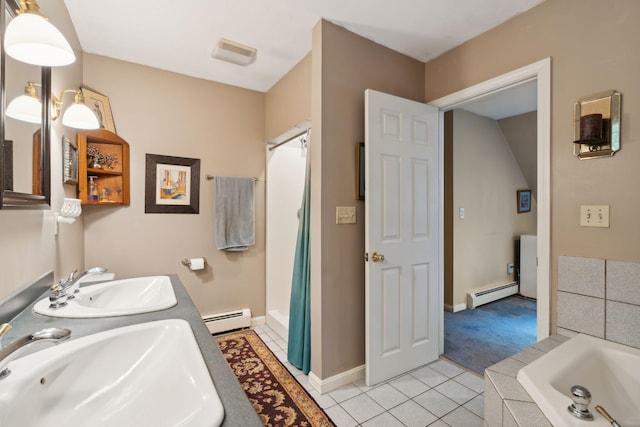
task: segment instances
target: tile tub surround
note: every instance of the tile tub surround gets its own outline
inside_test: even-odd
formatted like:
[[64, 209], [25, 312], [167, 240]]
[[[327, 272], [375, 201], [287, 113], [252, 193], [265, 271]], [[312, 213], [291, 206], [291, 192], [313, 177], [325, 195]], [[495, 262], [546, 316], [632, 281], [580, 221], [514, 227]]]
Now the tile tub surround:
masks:
[[41, 293], [35, 297], [32, 304], [27, 307], [11, 321], [13, 327], [2, 339], [2, 343], [10, 342], [17, 338], [44, 328], [57, 327], [65, 327], [72, 330], [71, 340], [98, 332], [139, 323], [168, 319], [183, 319], [188, 321], [201, 351], [225, 410], [225, 416], [222, 426], [234, 427], [259, 426], [263, 425], [205, 325], [202, 320], [200, 315], [177, 275], [170, 276], [178, 304], [171, 308], [156, 312], [108, 318], [82, 319], [56, 318], [34, 314], [32, 310], [34, 303], [47, 295]]
[[560, 335], [554, 335], [539, 342], [533, 346], [488, 368], [485, 372], [485, 396], [484, 417], [485, 425], [489, 427], [511, 426], [528, 427], [539, 427], [552, 426], [533, 400], [518, 381], [516, 377], [519, 370], [569, 339], [568, 337]]
[[559, 256], [558, 261], [557, 323], [558, 333], [569, 336], [580, 332], [640, 349], [640, 263], [565, 256]]

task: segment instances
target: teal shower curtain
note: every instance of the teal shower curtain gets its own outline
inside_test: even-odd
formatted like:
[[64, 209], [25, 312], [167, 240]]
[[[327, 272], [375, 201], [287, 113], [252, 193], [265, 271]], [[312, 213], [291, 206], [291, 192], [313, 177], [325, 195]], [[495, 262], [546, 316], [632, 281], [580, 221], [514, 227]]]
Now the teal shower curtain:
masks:
[[310, 157], [307, 151], [304, 193], [299, 216], [299, 223], [294, 264], [290, 302], [288, 348], [288, 361], [297, 368], [308, 374], [310, 370], [310, 345], [310, 250]]

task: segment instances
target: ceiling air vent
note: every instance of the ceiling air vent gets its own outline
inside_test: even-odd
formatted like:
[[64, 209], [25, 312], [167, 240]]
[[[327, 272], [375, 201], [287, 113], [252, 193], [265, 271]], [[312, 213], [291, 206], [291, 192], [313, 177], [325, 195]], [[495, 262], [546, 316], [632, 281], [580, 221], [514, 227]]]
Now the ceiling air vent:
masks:
[[218, 42], [212, 53], [212, 57], [240, 65], [246, 66], [254, 62], [257, 54], [257, 49], [235, 42], [222, 38]]

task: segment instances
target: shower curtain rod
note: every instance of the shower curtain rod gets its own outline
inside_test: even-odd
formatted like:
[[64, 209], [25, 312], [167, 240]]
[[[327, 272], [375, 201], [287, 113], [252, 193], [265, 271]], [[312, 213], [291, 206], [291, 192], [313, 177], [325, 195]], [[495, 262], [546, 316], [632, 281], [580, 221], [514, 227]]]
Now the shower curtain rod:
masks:
[[268, 148], [270, 152], [274, 150], [280, 146], [285, 144], [296, 138], [297, 138], [305, 134], [308, 134], [311, 129], [312, 128], [308, 128], [308, 129], [301, 132], [292, 136], [292, 137], [282, 142], [276, 144]]

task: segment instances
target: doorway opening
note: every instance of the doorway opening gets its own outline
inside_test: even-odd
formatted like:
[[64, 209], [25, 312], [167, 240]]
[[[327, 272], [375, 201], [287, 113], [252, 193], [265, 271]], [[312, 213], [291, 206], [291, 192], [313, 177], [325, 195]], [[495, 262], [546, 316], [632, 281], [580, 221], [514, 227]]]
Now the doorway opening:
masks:
[[[536, 239], [537, 131], [537, 83], [532, 81], [493, 94], [485, 98], [461, 105], [445, 114], [444, 176], [445, 200], [445, 238], [444, 306], [444, 357], [481, 374], [488, 367], [536, 343], [536, 320], [535, 251], [528, 250], [531, 241]], [[530, 270], [532, 256], [534, 269]], [[526, 275], [522, 277], [523, 265]]]
[[[521, 304], [535, 307], [535, 314], [530, 312], [530, 319], [535, 318], [535, 328], [530, 345], [549, 335], [549, 231], [550, 211], [549, 200], [550, 100], [550, 58], [530, 65], [432, 102], [441, 112], [441, 129], [440, 146], [443, 157], [444, 182], [441, 200], [444, 211], [442, 249], [443, 256], [441, 297], [442, 307], [440, 352], [448, 355], [445, 340], [445, 306], [450, 312], [473, 313], [468, 307], [483, 304], [484, 297], [473, 302], [476, 292], [515, 282], [515, 292], [521, 291], [521, 269], [519, 253], [522, 236], [537, 235], [537, 248], [533, 249], [535, 272], [532, 299], [520, 299]], [[515, 115], [510, 121], [534, 120], [529, 126], [535, 128], [533, 165], [521, 166], [531, 160], [531, 154], [516, 153], [506, 140], [522, 138], [525, 133], [511, 129], [504, 123], [504, 133], [499, 123], [487, 123], [488, 105], [502, 98], [507, 101], [518, 99], [527, 89], [534, 94], [532, 108], [509, 106], [505, 109], [515, 114], [505, 114], [499, 120]], [[463, 123], [457, 130], [458, 136], [466, 132], [469, 139], [466, 146], [462, 143], [461, 165], [468, 169], [456, 180], [465, 187], [455, 193], [446, 186], [453, 178], [453, 169], [445, 167], [447, 149], [456, 147], [446, 137], [454, 128], [456, 117]], [[501, 155], [489, 146], [483, 145], [478, 132], [467, 123], [498, 129], [504, 151]], [[530, 190], [533, 197], [529, 200], [531, 211], [518, 213], [517, 190]], [[506, 175], [496, 181], [483, 182], [484, 176], [496, 174], [496, 169], [505, 169], [505, 162], [516, 174], [512, 176]], [[513, 224], [509, 232], [495, 225], [504, 222]], [[491, 308], [489, 304], [475, 309], [479, 315]], [[444, 285], [447, 281], [459, 283], [461, 289]], [[494, 162], [502, 156], [508, 159], [502, 163]], [[485, 367], [469, 367], [482, 373]], [[470, 323], [476, 328], [480, 320]], [[511, 262], [515, 272], [509, 273]], [[477, 236], [479, 228], [485, 231]], [[500, 358], [486, 365], [490, 365], [505, 357]], [[522, 221], [527, 215], [529, 221]], [[514, 308], [512, 303], [508, 311]]]
[[267, 146], [266, 157], [267, 166], [266, 208], [266, 323], [284, 340], [288, 340], [289, 316], [292, 278], [298, 228], [298, 213], [301, 207], [305, 181], [305, 171], [307, 151], [305, 135], [298, 135], [274, 146]]

